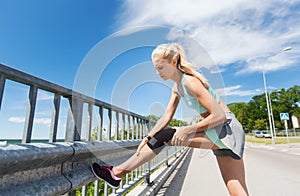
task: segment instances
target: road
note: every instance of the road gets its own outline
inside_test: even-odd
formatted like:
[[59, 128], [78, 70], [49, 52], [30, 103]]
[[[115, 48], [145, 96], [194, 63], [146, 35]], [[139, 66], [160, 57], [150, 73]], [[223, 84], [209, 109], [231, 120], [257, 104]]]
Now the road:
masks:
[[[267, 145], [247, 144], [245, 149], [244, 160], [245, 160], [246, 176], [247, 183], [250, 195], [257, 196], [289, 196], [300, 195], [300, 144], [280, 145]], [[211, 151], [199, 149], [195, 149], [190, 151], [184, 162], [177, 169], [166, 182], [157, 195], [175, 196], [178, 195], [205, 195], [215, 196], [229, 195], [224, 184], [214, 156]]]

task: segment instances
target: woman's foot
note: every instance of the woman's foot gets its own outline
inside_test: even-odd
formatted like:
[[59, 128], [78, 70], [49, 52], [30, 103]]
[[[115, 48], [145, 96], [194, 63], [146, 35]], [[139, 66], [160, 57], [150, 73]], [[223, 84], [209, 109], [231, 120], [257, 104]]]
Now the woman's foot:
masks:
[[117, 188], [119, 186], [120, 182], [122, 179], [115, 176], [112, 171], [113, 166], [100, 166], [99, 164], [95, 163], [93, 163], [91, 167], [92, 171], [97, 178], [100, 179], [105, 180], [109, 186], [111, 186], [113, 188]]

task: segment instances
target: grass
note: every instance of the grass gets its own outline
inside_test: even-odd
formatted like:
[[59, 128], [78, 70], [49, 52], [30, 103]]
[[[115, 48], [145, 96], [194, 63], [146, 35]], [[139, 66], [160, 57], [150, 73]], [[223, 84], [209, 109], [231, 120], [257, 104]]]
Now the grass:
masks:
[[[252, 136], [246, 136], [246, 142], [258, 143], [265, 144], [272, 144], [272, 139], [270, 138], [256, 138]], [[287, 144], [288, 142], [287, 138], [285, 137], [278, 137], [274, 138], [275, 145], [276, 144]], [[300, 143], [300, 139], [299, 137], [297, 138], [289, 137], [289, 143]]]

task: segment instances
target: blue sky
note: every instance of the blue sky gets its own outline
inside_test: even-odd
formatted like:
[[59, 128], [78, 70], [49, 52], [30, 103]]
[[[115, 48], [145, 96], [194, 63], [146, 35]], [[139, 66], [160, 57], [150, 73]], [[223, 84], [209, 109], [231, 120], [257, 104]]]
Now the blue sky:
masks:
[[[188, 54], [206, 76], [219, 94], [228, 103], [243, 101], [247, 102], [255, 95], [263, 93], [262, 69], [266, 72], [268, 91], [300, 84], [299, 48], [300, 28], [300, 0], [281, 1], [277, 0], [251, 1], [224, 0], [200, 1], [191, 0], [181, 1], [156, 0], [125, 0], [95, 1], [47, 0], [43, 1], [33, 0], [14, 0], [8, 1], [1, 0], [0, 5], [0, 63], [60, 85], [86, 93], [99, 99], [143, 115], [154, 114], [161, 115], [168, 101], [171, 83], [162, 81], [155, 73], [150, 57], [153, 47], [160, 42], [167, 42], [178, 40], [185, 41], [191, 39], [198, 46]], [[25, 119], [27, 88], [9, 81], [6, 85], [0, 116], [0, 138], [21, 138]], [[34, 131], [34, 137], [48, 134], [51, 112], [51, 94], [41, 91], [39, 95], [34, 130], [46, 130], [42, 133]], [[196, 114], [189, 110], [182, 103], [174, 117], [190, 121]], [[66, 112], [61, 113], [60, 136], [62, 137]], [[285, 47], [292, 47], [292, 51], [282, 52]], [[61, 108], [67, 107], [64, 101]]]

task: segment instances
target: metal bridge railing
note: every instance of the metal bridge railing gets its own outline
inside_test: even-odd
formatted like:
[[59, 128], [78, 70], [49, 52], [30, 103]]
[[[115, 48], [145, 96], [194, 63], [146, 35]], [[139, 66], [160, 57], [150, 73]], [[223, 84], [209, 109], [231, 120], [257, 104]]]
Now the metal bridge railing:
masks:
[[[28, 103], [23, 132], [23, 136], [19, 144], [10, 144], [0, 147], [0, 195], [57, 195], [61, 194], [78, 195], [87, 195], [92, 190], [94, 195], [98, 195], [102, 192], [105, 196], [110, 193], [119, 194], [123, 194], [136, 184], [144, 177], [149, 182], [150, 172], [176, 154], [184, 152], [182, 147], [169, 147], [162, 151], [160, 155], [150, 162], [143, 165], [132, 172], [125, 177], [123, 182], [118, 190], [109, 189], [102, 181], [96, 180], [91, 171], [89, 165], [96, 160], [115, 165], [121, 163], [135, 153], [137, 147], [140, 141], [148, 132], [155, 123], [145, 117], [90, 97], [36, 77], [0, 64], [0, 113], [5, 89], [5, 85], [8, 80], [23, 84], [29, 87], [27, 101]], [[53, 94], [52, 111], [50, 131], [49, 139], [42, 143], [33, 143], [32, 136], [38, 93], [39, 89]], [[57, 142], [58, 123], [61, 112], [61, 103], [62, 99], [67, 99], [68, 105], [68, 115], [66, 123], [65, 137], [62, 142]], [[87, 119], [83, 119], [83, 111], [87, 107]], [[92, 128], [95, 117], [97, 120], [97, 127]], [[95, 110], [98, 111], [96, 117], [93, 116]], [[1, 129], [0, 133], [6, 131]], [[82, 127], [85, 122], [85, 128]]]

